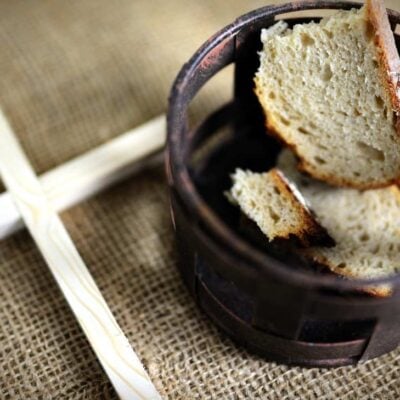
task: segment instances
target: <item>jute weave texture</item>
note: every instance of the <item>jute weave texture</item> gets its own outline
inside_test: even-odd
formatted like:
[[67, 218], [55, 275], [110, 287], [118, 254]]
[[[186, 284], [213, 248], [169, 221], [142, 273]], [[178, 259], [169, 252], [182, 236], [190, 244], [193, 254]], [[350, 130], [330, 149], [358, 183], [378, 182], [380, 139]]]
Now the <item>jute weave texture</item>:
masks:
[[[0, 0], [0, 103], [10, 120], [37, 172], [42, 173], [165, 111], [168, 92], [178, 70], [204, 40], [238, 15], [271, 2], [256, 0], [251, 1], [137, 0], [40, 0]], [[168, 208], [166, 184], [162, 167], [156, 167], [142, 172], [91, 200], [64, 213], [62, 217], [78, 248], [123, 329], [144, 363], [159, 391], [168, 399], [396, 399], [400, 396], [400, 349], [356, 368], [349, 367], [330, 370], [291, 368], [269, 363], [237, 346], [218, 331], [198, 309], [182, 284], [176, 268], [176, 255]], [[0, 243], [0, 399], [115, 399], [115, 394], [27, 232], [22, 232]], [[212, 87], [206, 89], [193, 109], [193, 115], [200, 116], [228, 98], [231, 92], [229, 70], [220, 76]], [[399, 0], [387, 1], [390, 7], [400, 9]]]

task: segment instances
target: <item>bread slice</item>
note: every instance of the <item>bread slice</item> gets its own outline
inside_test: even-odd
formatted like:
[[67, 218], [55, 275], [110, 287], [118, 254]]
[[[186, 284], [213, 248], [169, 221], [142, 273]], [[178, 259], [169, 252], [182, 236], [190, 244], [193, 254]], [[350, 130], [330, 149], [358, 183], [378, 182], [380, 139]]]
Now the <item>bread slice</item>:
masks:
[[365, 189], [383, 187], [400, 181], [400, 133], [397, 124], [400, 107], [398, 83], [400, 75], [400, 61], [383, 2], [376, 0], [368, 0], [361, 10], [342, 11], [317, 23], [297, 25], [291, 30], [285, 22], [281, 21], [269, 29], [262, 31], [263, 50], [260, 54], [260, 66], [255, 78], [255, 91], [266, 115], [267, 128], [295, 151], [300, 161], [299, 168], [316, 178], [334, 185]]
[[[391, 275], [400, 272], [400, 189], [396, 186], [379, 189], [364, 191], [346, 188], [336, 188], [314, 180], [301, 174], [296, 167], [297, 162], [291, 151], [286, 149], [280, 155], [278, 159], [278, 166], [297, 186], [315, 212], [319, 220], [336, 242], [336, 246], [332, 248], [326, 248], [314, 246], [301, 251], [316, 262], [325, 266], [335, 273], [350, 278], [370, 279]], [[365, 291], [380, 296], [386, 296], [390, 294], [390, 287], [382, 285], [378, 287], [370, 287]]]
[[278, 238], [282, 239], [297, 238], [302, 245], [307, 246], [311, 243], [327, 245], [332, 244], [332, 240], [324, 229], [316, 220], [301, 195], [277, 168], [265, 173], [257, 173], [237, 169], [232, 176], [233, 185], [228, 195], [229, 200], [238, 205], [246, 216], [255, 222], [270, 241]]

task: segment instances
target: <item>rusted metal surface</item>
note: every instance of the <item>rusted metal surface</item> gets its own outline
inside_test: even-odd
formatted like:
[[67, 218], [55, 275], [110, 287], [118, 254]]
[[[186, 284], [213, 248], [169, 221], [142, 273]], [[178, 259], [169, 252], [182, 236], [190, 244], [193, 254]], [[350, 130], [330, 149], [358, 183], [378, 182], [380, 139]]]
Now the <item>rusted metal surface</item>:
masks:
[[[382, 354], [396, 347], [400, 341], [400, 276], [367, 281], [342, 279], [302, 268], [297, 260], [280, 258], [271, 251], [256, 246], [233, 222], [237, 216], [223, 198], [222, 192], [232, 166], [265, 167], [273, 164], [279, 147], [273, 140], [265, 138], [262, 114], [253, 93], [252, 78], [257, 67], [257, 53], [260, 29], [272, 24], [276, 15], [306, 9], [347, 9], [361, 5], [334, 1], [309, 1], [262, 8], [241, 17], [208, 40], [181, 70], [171, 92], [168, 120], [168, 136], [166, 165], [171, 197], [171, 207], [181, 260], [180, 269], [187, 285], [198, 303], [217, 325], [239, 342], [270, 359], [290, 364], [328, 367], [356, 363]], [[197, 130], [188, 129], [187, 108], [200, 88], [221, 69], [231, 63], [235, 64], [235, 94], [232, 104], [213, 115]], [[198, 166], [191, 165], [191, 156], [199, 145], [214, 134], [219, 127], [230, 124], [233, 128], [233, 141], [212, 152]], [[375, 298], [359, 293], [362, 287], [389, 282], [394, 289], [393, 296], [383, 299]], [[389, 11], [392, 27], [400, 20], [400, 14]]]

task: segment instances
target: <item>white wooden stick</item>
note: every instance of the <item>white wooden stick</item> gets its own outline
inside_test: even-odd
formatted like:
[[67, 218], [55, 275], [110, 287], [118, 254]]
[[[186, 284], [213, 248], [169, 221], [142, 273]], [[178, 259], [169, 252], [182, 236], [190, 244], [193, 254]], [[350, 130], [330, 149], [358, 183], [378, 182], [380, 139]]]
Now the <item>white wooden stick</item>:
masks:
[[[62, 211], [94, 195], [131, 174], [142, 164], [137, 162], [161, 150], [165, 142], [166, 131], [165, 116], [161, 115], [136, 128], [129, 131], [94, 149], [42, 175], [40, 181], [48, 199], [56, 211]], [[24, 226], [19, 212], [8, 193], [2, 193], [0, 197], [0, 240], [10, 235]]]
[[92, 347], [110, 380], [121, 399], [161, 399], [140, 361], [132, 349], [122, 331], [119, 327], [61, 221], [59, 217], [53, 210], [34, 172], [2, 112], [0, 112], [0, 174], [27, 227], [39, 248], [59, 286], [86, 335]]

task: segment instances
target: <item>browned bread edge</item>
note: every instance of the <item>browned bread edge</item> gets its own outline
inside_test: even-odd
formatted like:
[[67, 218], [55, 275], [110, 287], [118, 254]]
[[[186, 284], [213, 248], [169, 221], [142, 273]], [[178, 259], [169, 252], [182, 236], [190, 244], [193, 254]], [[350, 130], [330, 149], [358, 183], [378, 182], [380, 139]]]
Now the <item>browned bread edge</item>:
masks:
[[[398, 92], [398, 88], [400, 91], [400, 59], [389, 23], [386, 9], [382, 0], [366, 0], [368, 22], [371, 24], [372, 32], [375, 36], [375, 42], [381, 73], [381, 77], [382, 83], [390, 95], [393, 109], [396, 115], [396, 129], [400, 135], [400, 98]], [[297, 149], [296, 143], [292, 143], [284, 139], [279, 130], [278, 125], [266, 106], [263, 99], [261, 85], [257, 76], [254, 79], [255, 86], [254, 91], [263, 109], [266, 119], [266, 123], [267, 133], [275, 137], [282, 143], [292, 149], [299, 159], [298, 169], [309, 174], [316, 179], [323, 181], [335, 186], [342, 187], [350, 187], [363, 190], [383, 188], [395, 184], [400, 184], [400, 177], [367, 184], [358, 183], [321, 172], [306, 161], [300, 154]]]
[[289, 231], [279, 235], [279, 237], [287, 239], [292, 235], [295, 235], [303, 246], [317, 245], [329, 247], [336, 244], [325, 228], [316, 220], [316, 216], [308, 206], [307, 204], [303, 203], [303, 199], [296, 196], [294, 185], [290, 183], [279, 169], [275, 168], [269, 171], [273, 180], [281, 195], [282, 195], [290, 202], [292, 206], [301, 217], [302, 222], [303, 220], [302, 228], [299, 232], [295, 233]]
[[374, 42], [377, 50], [377, 54], [381, 72], [382, 82], [390, 97], [393, 109], [397, 116], [400, 111], [400, 99], [399, 95], [400, 83], [400, 60], [393, 33], [390, 26], [385, 6], [383, 0], [366, 0], [366, 10], [368, 21], [371, 25], [372, 32], [374, 35]]
[[[301, 249], [300, 253], [308, 259], [315, 263], [326, 268], [335, 274], [341, 276], [345, 278], [354, 279], [360, 279], [360, 278], [348, 272], [348, 270], [342, 270], [331, 263], [328, 259], [321, 255], [316, 254], [310, 249]], [[372, 296], [384, 298], [392, 295], [392, 290], [390, 287], [383, 285], [374, 286], [366, 287], [359, 290], [363, 292], [372, 295]]]

